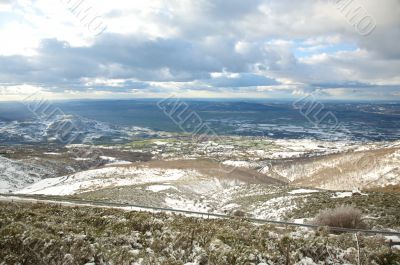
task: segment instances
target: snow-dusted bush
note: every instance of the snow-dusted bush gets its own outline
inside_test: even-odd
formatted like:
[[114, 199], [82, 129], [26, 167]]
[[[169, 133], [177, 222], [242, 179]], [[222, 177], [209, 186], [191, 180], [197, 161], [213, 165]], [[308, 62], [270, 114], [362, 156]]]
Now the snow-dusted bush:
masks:
[[315, 231], [297, 230], [293, 228], [278, 228], [272, 225], [255, 225], [239, 218], [234, 218], [225, 220], [192, 218], [182, 216], [139, 212], [130, 212], [113, 209], [86, 207], [64, 207], [44, 204], [0, 203], [0, 264], [51, 264], [70, 265], [81, 264], [162, 265], [190, 265], [275, 264], [279, 265], [290, 264], [357, 264], [358, 253], [361, 253], [361, 264], [398, 264], [392, 262], [400, 259], [400, 251], [390, 249], [382, 237], [360, 237], [360, 250], [357, 250], [351, 234], [328, 235]]
[[343, 206], [345, 205], [332, 209], [326, 209], [321, 211], [315, 218], [313, 222], [318, 225], [331, 227], [348, 228], [359, 229], [366, 228], [366, 225], [363, 220], [361, 210], [357, 209], [352, 206]]

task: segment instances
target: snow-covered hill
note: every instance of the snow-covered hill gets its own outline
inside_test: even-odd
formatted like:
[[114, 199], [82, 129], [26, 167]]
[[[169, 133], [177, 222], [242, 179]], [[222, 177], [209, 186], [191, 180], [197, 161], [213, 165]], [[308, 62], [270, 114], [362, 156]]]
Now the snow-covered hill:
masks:
[[15, 193], [22, 194], [36, 194], [59, 195], [68, 195], [91, 191], [112, 187], [135, 185], [147, 183], [167, 182], [190, 177], [198, 176], [200, 174], [193, 170], [165, 169], [149, 168], [127, 167], [124, 166], [120, 167], [107, 167], [85, 171], [74, 174], [56, 178], [51, 178], [45, 179], [26, 188], [18, 191]]
[[351, 190], [355, 188], [368, 188], [381, 187], [391, 185], [400, 185], [400, 148], [395, 147], [372, 150], [349, 152], [306, 159], [301, 159], [290, 161], [278, 162], [269, 167], [267, 173], [274, 177], [287, 180], [296, 185], [310, 187], [334, 190]]
[[58, 115], [50, 119], [40, 118], [24, 121], [0, 122], [0, 142], [6, 144], [57, 143], [67, 144], [76, 143], [92, 143], [97, 141], [106, 142], [121, 142], [130, 140], [134, 136], [153, 136], [157, 133], [145, 128], [133, 127], [126, 127], [118, 126], [77, 116], [69, 115]]
[[197, 170], [183, 168], [179, 169], [171, 168], [136, 166], [111, 166], [85, 171], [62, 177], [45, 179], [14, 193], [19, 194], [68, 195], [81, 196], [98, 199], [118, 200], [120, 196], [131, 202], [136, 204], [201, 212], [228, 213], [244, 208], [248, 213], [258, 217], [266, 218], [281, 219], [285, 214], [296, 206], [292, 201], [299, 197], [305, 196], [309, 191], [300, 190], [296, 193], [282, 193], [285, 187], [274, 187], [269, 184], [250, 184], [239, 180], [213, 176]]
[[16, 191], [41, 180], [42, 177], [50, 174], [50, 169], [31, 164], [24, 162], [19, 162], [8, 159], [0, 156], [0, 193], [7, 193], [11, 191]]

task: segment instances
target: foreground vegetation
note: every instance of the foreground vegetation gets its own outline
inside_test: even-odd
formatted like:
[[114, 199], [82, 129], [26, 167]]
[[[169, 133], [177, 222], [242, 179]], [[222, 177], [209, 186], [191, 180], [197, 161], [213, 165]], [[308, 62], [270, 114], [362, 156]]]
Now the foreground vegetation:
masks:
[[321, 211], [327, 208], [336, 208], [342, 205], [351, 205], [361, 210], [368, 227], [372, 229], [387, 229], [389, 228], [398, 230], [400, 227], [400, 213], [399, 209], [400, 193], [394, 192], [378, 192], [371, 191], [365, 192], [366, 196], [353, 196], [341, 198], [332, 198], [333, 194], [329, 192], [322, 192], [310, 194], [307, 198], [296, 198], [296, 204], [298, 207], [289, 212], [286, 217], [287, 219], [304, 218], [313, 218]]
[[358, 242], [352, 234], [328, 235], [325, 230], [315, 231], [301, 231], [282, 229], [268, 225], [258, 226], [239, 219], [225, 220], [208, 220], [171, 215], [136, 212], [128, 212], [120, 210], [99, 208], [71, 207], [45, 204], [15, 203], [4, 203], [0, 202], [0, 264], [163, 264], [312, 264], [358, 264], [358, 258], [362, 264], [400, 264], [400, 253], [389, 248], [382, 237], [369, 237], [357, 236]]

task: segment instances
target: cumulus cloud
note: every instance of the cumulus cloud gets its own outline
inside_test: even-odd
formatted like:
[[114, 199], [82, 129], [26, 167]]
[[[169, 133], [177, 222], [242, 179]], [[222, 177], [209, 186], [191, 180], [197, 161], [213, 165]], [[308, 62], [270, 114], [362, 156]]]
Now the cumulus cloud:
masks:
[[236, 93], [252, 91], [255, 96], [280, 97], [296, 96], [315, 91], [324, 91], [326, 97], [340, 98], [378, 95], [382, 98], [392, 98], [400, 87], [400, 45], [400, 4], [397, 0], [373, 1], [354, 1], [355, 5], [362, 6], [377, 23], [374, 31], [367, 36], [360, 34], [345, 15], [335, 6], [335, 1], [325, 0], [313, 1], [266, 0], [244, 1], [201, 0], [197, 1], [175, 0], [164, 1], [158, 0], [140, 3], [119, 0], [87, 3], [107, 25], [107, 30], [99, 36], [91, 36], [63, 4], [47, 0], [23, 1], [10, 1], [0, 0], [0, 6], [9, 6], [0, 10], [0, 34], [10, 41], [0, 44], [0, 82], [4, 92], [23, 85], [39, 87], [49, 93], [72, 92], [76, 95], [98, 92], [132, 93], [136, 91], [159, 93], [172, 90], [187, 91], [225, 93]]

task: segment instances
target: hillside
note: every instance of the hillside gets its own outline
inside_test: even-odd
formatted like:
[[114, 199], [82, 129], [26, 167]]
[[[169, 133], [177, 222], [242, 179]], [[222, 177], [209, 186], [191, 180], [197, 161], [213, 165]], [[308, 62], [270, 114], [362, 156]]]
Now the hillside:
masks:
[[279, 179], [287, 180], [294, 185], [333, 190], [350, 190], [358, 188], [366, 189], [400, 184], [400, 147], [394, 148], [383, 148], [361, 151], [352, 151], [310, 158], [297, 159], [290, 161], [279, 162], [273, 163], [266, 173]]
[[[357, 264], [358, 253], [356, 240], [352, 234], [330, 235], [323, 231], [314, 231], [283, 229], [268, 225], [254, 225], [239, 219], [223, 220], [206, 220], [172, 215], [131, 212], [109, 209], [77, 207], [62, 207], [43, 204], [17, 203], [0, 203], [0, 264], [122, 264], [158, 264], [173, 265], [216, 264], [220, 265], [241, 264], [296, 264], [300, 265], [327, 264]], [[364, 264], [399, 264], [400, 252], [387, 246], [385, 239], [379, 236], [360, 236], [359, 241], [360, 261]]]

